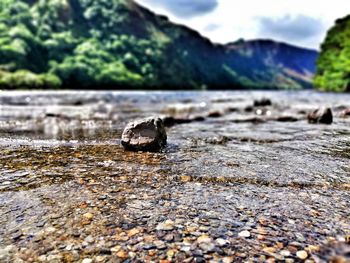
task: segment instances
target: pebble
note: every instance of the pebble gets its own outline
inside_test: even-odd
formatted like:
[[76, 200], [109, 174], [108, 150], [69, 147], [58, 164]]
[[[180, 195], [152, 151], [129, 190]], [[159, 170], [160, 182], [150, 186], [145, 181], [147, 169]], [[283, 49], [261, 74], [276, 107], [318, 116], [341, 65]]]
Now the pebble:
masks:
[[229, 241], [221, 238], [217, 238], [219, 239], [216, 239], [216, 243], [220, 246], [222, 247], [228, 245], [229, 243]]
[[83, 215], [86, 219], [91, 220], [92, 220], [94, 216], [92, 213], [86, 213]]
[[237, 235], [240, 237], [249, 238], [251, 235], [249, 231], [245, 230], [243, 231], [242, 231]]
[[161, 250], [166, 249], [166, 246], [164, 242], [162, 241], [156, 240], [158, 241], [154, 241], [154, 245], [158, 248], [157, 249]]
[[132, 229], [128, 231], [128, 236], [131, 237], [132, 237], [140, 233], [140, 230], [136, 228]]
[[191, 247], [189, 246], [182, 246], [180, 250], [184, 252], [189, 252], [191, 249]]
[[308, 253], [306, 251], [302, 250], [299, 251], [298, 250], [296, 254], [298, 258], [304, 260], [308, 257]]
[[128, 257], [128, 253], [123, 250], [120, 250], [116, 255], [118, 256], [116, 257], [123, 258], [121, 259], [126, 258]]
[[91, 263], [94, 261], [90, 258], [86, 258], [82, 260], [82, 263]]
[[0, 249], [0, 260], [5, 260], [8, 256], [8, 251], [7, 251], [4, 249]]
[[156, 230], [163, 231], [170, 231], [174, 229], [174, 222], [170, 220], [168, 220], [164, 222], [157, 225]]
[[199, 245], [199, 249], [200, 247], [203, 251], [208, 252], [213, 252], [215, 248], [215, 245], [213, 243], [203, 242], [205, 243], [200, 243]]
[[209, 236], [205, 235], [201, 235], [203, 236], [200, 236], [197, 240], [198, 243], [202, 243], [207, 242], [207, 243], [212, 242], [212, 240]]
[[143, 247], [144, 250], [149, 250], [156, 249], [156, 246], [153, 244], [145, 244]]
[[280, 254], [283, 256], [287, 257], [291, 255], [290, 251], [286, 250], [282, 250], [281, 252], [280, 250]]

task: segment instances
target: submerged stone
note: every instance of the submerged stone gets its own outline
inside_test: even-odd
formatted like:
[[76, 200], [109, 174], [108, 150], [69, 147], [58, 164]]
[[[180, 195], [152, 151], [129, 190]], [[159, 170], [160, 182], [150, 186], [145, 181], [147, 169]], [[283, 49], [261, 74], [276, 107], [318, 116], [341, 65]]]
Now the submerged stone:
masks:
[[271, 100], [267, 98], [263, 98], [259, 100], [254, 100], [254, 107], [258, 107], [271, 106], [272, 104]]
[[324, 107], [322, 107], [308, 114], [308, 119], [309, 123], [317, 123], [328, 124], [332, 124], [333, 120], [333, 116], [332, 111], [330, 108]]
[[350, 108], [349, 108], [345, 110], [344, 109], [343, 115], [346, 116], [350, 116]]
[[159, 118], [147, 118], [145, 119], [137, 120], [133, 122], [128, 123], [122, 135], [121, 143], [126, 150], [135, 151], [148, 151], [155, 152], [159, 151], [166, 145], [167, 137], [163, 121]]

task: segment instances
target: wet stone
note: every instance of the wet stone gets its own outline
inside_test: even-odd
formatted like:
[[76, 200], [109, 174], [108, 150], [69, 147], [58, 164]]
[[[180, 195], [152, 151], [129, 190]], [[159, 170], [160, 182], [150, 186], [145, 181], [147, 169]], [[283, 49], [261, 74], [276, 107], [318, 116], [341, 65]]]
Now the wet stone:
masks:
[[324, 107], [322, 107], [308, 114], [308, 119], [309, 123], [322, 124], [332, 124], [333, 120], [333, 116], [332, 111], [330, 108]]
[[137, 151], [148, 151], [155, 152], [159, 151], [164, 148], [167, 142], [167, 137], [163, 122], [160, 118], [148, 118], [144, 119], [138, 120], [128, 123], [122, 135], [121, 143], [126, 150]]
[[243, 231], [241, 231], [238, 235], [239, 237], [248, 238], [252, 235], [251, 234], [249, 231], [245, 230]]
[[258, 99], [254, 100], [254, 107], [258, 107], [271, 106], [272, 104], [271, 100], [267, 98], [261, 98], [263, 99]]

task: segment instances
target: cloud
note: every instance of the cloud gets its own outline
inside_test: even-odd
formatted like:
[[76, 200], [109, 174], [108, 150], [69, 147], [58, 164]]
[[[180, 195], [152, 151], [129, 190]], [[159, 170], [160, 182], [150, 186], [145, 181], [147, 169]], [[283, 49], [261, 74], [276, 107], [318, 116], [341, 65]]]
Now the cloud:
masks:
[[299, 14], [295, 16], [287, 15], [283, 17], [275, 18], [261, 17], [257, 18], [259, 23], [259, 31], [260, 35], [263, 35], [296, 41], [309, 39], [319, 35], [323, 33], [325, 29], [324, 25], [320, 19], [318, 19], [304, 15]]
[[221, 26], [217, 24], [213, 23], [211, 23], [209, 24], [204, 27], [204, 31], [207, 32], [212, 32], [217, 30], [221, 28]]
[[192, 17], [199, 16], [209, 13], [215, 10], [218, 5], [218, 0], [145, 0], [142, 2], [147, 2], [148, 4], [157, 6], [161, 7], [165, 9], [174, 15], [180, 18], [188, 18]]

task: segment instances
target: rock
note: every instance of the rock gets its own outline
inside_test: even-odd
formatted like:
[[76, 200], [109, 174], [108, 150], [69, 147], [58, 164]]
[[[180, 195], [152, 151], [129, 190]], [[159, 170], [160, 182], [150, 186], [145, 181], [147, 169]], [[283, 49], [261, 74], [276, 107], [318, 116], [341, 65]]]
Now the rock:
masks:
[[213, 243], [207, 242], [201, 242], [203, 243], [199, 243], [199, 248], [205, 252], [207, 253], [208, 252], [213, 252], [215, 249], [215, 245]]
[[241, 232], [237, 235], [240, 237], [249, 238], [251, 235], [249, 231], [246, 230]]
[[350, 108], [347, 109], [343, 111], [343, 116], [350, 116]]
[[276, 118], [276, 121], [281, 122], [297, 122], [299, 119], [297, 117], [291, 116], [280, 116]]
[[0, 260], [4, 262], [5, 262], [9, 255], [8, 251], [7, 251], [4, 249], [0, 249]]
[[166, 145], [167, 137], [163, 122], [160, 118], [147, 118], [128, 123], [122, 135], [121, 143], [126, 150], [135, 151], [148, 151], [155, 152], [159, 151]]
[[201, 235], [203, 236], [200, 236], [197, 240], [198, 243], [202, 243], [207, 242], [207, 243], [212, 242], [212, 240], [209, 236], [205, 235]]
[[248, 106], [243, 110], [246, 112], [253, 112], [254, 108], [252, 106]]
[[208, 117], [211, 118], [218, 118], [223, 116], [223, 113], [219, 111], [211, 111], [208, 113]]
[[174, 126], [178, 124], [184, 124], [194, 122], [200, 122], [205, 120], [206, 119], [202, 116], [198, 115], [199, 116], [195, 116], [189, 115], [191, 116], [179, 116], [175, 117], [171, 116], [163, 116], [162, 119], [165, 127], [170, 127]]
[[123, 259], [128, 257], [128, 253], [126, 252], [127, 251], [121, 250], [116, 254], [117, 256], [118, 257]]
[[254, 100], [254, 107], [260, 107], [271, 106], [272, 104], [271, 100], [266, 98], [263, 98], [259, 100]]
[[296, 254], [299, 259], [304, 260], [308, 257], [308, 253], [306, 251], [302, 250], [299, 251], [298, 250]]
[[94, 216], [92, 213], [86, 213], [82, 216], [85, 216], [83, 217], [89, 220], [92, 220]]
[[332, 111], [330, 108], [322, 107], [308, 114], [308, 119], [309, 123], [314, 123], [331, 124], [333, 121], [333, 116]]
[[216, 243], [221, 247], [225, 246], [229, 244], [229, 241], [221, 238], [217, 238], [219, 239], [216, 239]]
[[159, 223], [156, 228], [156, 230], [161, 231], [170, 231], [174, 229], [174, 222], [172, 220], [168, 220], [162, 223]]

